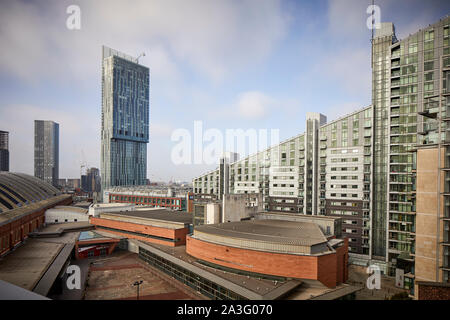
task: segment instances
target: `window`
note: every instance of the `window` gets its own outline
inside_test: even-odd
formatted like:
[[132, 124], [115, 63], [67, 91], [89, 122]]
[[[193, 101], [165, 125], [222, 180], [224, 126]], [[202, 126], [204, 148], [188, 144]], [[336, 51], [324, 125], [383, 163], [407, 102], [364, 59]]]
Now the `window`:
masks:
[[424, 38], [424, 40], [433, 40], [434, 38], [434, 30], [428, 30], [430, 31], [425, 31]]
[[434, 72], [427, 72], [429, 73], [425, 73], [424, 76], [424, 81], [429, 81], [433, 80], [434, 76]]
[[409, 45], [409, 49], [408, 53], [417, 53], [418, 49], [418, 47], [417, 43], [412, 43]]
[[425, 62], [424, 65], [424, 71], [428, 71], [433, 69], [434, 67], [434, 61], [428, 61], [430, 62]]
[[424, 91], [433, 91], [434, 87], [434, 83], [432, 82], [427, 82], [429, 83], [424, 83]]

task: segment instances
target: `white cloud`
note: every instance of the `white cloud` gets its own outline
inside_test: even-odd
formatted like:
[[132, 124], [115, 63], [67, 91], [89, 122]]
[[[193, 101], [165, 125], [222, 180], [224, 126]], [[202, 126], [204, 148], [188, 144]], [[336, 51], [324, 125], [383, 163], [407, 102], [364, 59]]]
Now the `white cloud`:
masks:
[[289, 99], [272, 96], [257, 90], [252, 91], [247, 91], [237, 94], [232, 102], [221, 107], [208, 109], [208, 113], [209, 117], [217, 119], [231, 119], [249, 121], [267, 120], [269, 115], [276, 111], [278, 116], [283, 115], [290, 117], [297, 116], [300, 109], [300, 102], [296, 99]]
[[236, 105], [238, 116], [246, 118], [255, 119], [265, 117], [269, 112], [274, 102], [275, 101], [263, 93], [256, 91], [251, 91], [249, 92], [245, 92], [239, 95]]
[[235, 72], [239, 72], [247, 63], [256, 63], [266, 57], [277, 42], [284, 36], [287, 25], [287, 18], [282, 14], [280, 1], [262, 0], [232, 1], [204, 1], [200, 0], [154, 1], [137, 0], [132, 3], [118, 0], [80, 1], [76, 4], [81, 7], [81, 30], [70, 30], [66, 28], [66, 9], [70, 2], [54, 0], [43, 4], [8, 1], [2, 4], [0, 14], [0, 41], [2, 48], [0, 55], [0, 71], [6, 71], [17, 77], [31, 81], [37, 81], [47, 78], [60, 80], [73, 78], [84, 81], [90, 77], [97, 81], [100, 73], [100, 46], [104, 44], [132, 55], [137, 55], [143, 51], [147, 51], [147, 56], [141, 59], [142, 63], [149, 65], [156, 76], [176, 76], [178, 72], [175, 61], [185, 62], [194, 70], [214, 81], [219, 81]]

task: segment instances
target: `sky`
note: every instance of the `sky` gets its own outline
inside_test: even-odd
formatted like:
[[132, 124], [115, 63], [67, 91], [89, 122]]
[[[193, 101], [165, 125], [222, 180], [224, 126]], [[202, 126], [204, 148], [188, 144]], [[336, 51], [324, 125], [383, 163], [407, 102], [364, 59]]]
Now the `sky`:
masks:
[[[52, 120], [60, 124], [60, 178], [79, 178], [81, 164], [100, 168], [101, 92], [101, 46], [105, 45], [135, 57], [145, 52], [138, 62], [150, 68], [150, 141], [147, 148], [147, 177], [153, 181], [191, 181], [193, 177], [215, 168], [215, 164], [178, 164], [171, 161], [171, 154], [177, 143], [171, 136], [178, 129], [185, 129], [194, 136], [194, 121], [201, 121], [203, 130], [216, 129], [224, 133], [228, 129], [279, 130], [279, 139], [283, 140], [304, 132], [306, 112], [319, 112], [326, 115], [329, 121], [369, 105], [371, 101], [370, 32], [366, 24], [369, 14], [365, 12], [372, 0], [295, 1], [291, 0], [138, 0], [130, 1], [106, 0], [86, 1], [44, 0], [38, 1], [2, 0], [0, 6], [0, 130], [10, 131], [10, 171], [34, 174], [34, 120]], [[450, 14], [450, 1], [378, 0], [382, 22], [394, 22], [398, 39], [402, 39]], [[68, 29], [66, 23], [72, 12], [66, 12], [70, 4], [80, 7], [80, 29]]]

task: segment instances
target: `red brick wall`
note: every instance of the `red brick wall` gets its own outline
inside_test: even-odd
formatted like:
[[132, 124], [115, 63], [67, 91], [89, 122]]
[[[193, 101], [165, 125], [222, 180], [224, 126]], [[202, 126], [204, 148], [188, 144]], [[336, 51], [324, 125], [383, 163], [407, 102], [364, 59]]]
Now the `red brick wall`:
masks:
[[136, 235], [132, 235], [125, 233], [121, 233], [118, 231], [114, 232], [109, 230], [107, 231], [113, 233], [122, 235], [122, 236], [139, 240], [161, 244], [171, 246], [175, 246], [184, 245], [186, 242], [186, 236], [188, 232], [188, 228], [173, 229], [169, 229], [160, 227], [156, 227], [126, 222], [94, 217], [90, 217], [90, 223], [97, 226], [111, 228], [121, 230], [134, 232], [171, 239], [180, 239], [180, 241], [174, 242], [168, 242], [163, 240], [153, 239], [142, 237]]
[[231, 247], [211, 243], [192, 238], [188, 236], [186, 242], [186, 252], [192, 256], [205, 261], [231, 268], [243, 270], [257, 273], [296, 278], [318, 280], [328, 287], [334, 287], [337, 281], [336, 277], [338, 272], [336, 264], [337, 258], [337, 254], [332, 254], [321, 256], [307, 256], [265, 252]]
[[336, 249], [337, 255], [337, 283], [345, 283], [348, 279], [348, 238], [344, 238], [344, 245]]
[[450, 287], [437, 286], [429, 285], [424, 285], [418, 284], [418, 300], [450, 300]]

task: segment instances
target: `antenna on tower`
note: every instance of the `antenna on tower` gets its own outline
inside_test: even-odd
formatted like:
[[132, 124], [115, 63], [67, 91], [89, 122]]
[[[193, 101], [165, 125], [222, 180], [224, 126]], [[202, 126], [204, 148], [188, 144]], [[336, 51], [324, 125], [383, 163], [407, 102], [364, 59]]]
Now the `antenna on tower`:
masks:
[[372, 0], [372, 4], [371, 21], [371, 55], [371, 66], [373, 69], [373, 48], [374, 30], [374, 0]]
[[372, 18], [371, 23], [372, 21], [371, 36], [371, 40], [373, 44], [374, 32], [374, 15], [373, 17], [374, 11], [374, 0], [372, 0]]
[[136, 59], [137, 63], [139, 63], [139, 58], [145, 56], [145, 52], [142, 52]]

